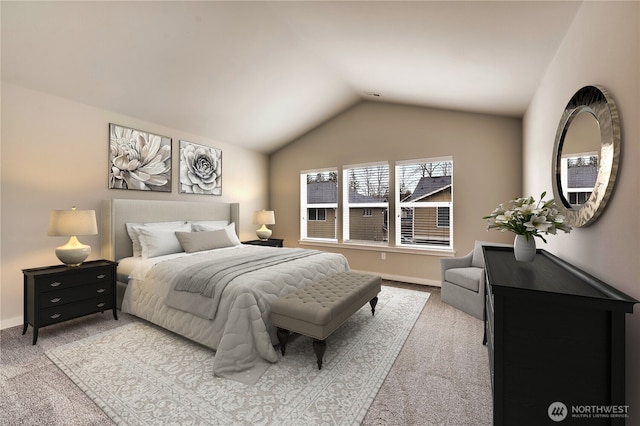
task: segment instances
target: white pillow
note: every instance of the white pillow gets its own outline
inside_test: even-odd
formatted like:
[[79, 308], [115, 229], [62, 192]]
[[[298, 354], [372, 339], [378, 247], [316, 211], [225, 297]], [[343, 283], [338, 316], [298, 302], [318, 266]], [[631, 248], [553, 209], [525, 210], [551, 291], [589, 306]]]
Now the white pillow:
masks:
[[178, 228], [140, 227], [140, 241], [142, 249], [141, 257], [146, 258], [150, 258], [173, 253], [178, 253], [184, 251], [176, 236], [176, 232], [190, 232], [190, 225], [184, 223], [183, 226]]
[[235, 242], [231, 235], [235, 236], [235, 233], [230, 234], [226, 228], [216, 230], [211, 231], [189, 232], [175, 232], [176, 236], [184, 250], [188, 253], [234, 246], [240, 244], [239, 241]]
[[203, 231], [209, 231], [214, 230], [221, 229], [227, 226], [229, 222], [226, 220], [220, 220], [218, 221], [187, 221], [190, 225], [191, 223], [192, 231], [196, 232]]
[[241, 245], [241, 244], [240, 240], [239, 240], [235, 230], [235, 222], [232, 222], [223, 229], [225, 229], [230, 240], [232, 241], [233, 245]]
[[134, 257], [140, 257], [142, 253], [142, 248], [140, 242], [140, 229], [143, 227], [176, 228], [183, 226], [185, 223], [185, 221], [173, 221], [169, 222], [163, 222], [141, 223], [126, 223], [126, 228], [132, 242], [133, 254]]

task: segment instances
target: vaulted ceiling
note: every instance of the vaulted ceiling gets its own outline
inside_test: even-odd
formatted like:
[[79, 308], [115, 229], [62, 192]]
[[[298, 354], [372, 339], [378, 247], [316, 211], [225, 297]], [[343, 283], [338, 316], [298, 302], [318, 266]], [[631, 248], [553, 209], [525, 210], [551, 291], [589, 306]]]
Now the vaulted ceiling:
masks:
[[217, 2], [207, 1], [19, 2], [1, 1], [2, 80], [216, 140], [270, 153], [363, 99], [521, 117], [581, 3], [580, 2], [476, 1], [453, 1]]

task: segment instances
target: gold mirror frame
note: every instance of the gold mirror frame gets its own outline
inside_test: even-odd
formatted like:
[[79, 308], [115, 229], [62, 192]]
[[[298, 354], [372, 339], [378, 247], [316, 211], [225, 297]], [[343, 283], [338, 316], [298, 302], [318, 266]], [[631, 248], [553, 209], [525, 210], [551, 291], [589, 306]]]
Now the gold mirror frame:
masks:
[[[567, 105], [561, 117], [556, 135], [553, 154], [552, 173], [552, 186], [557, 205], [564, 215], [568, 224], [574, 227], [584, 227], [590, 225], [599, 217], [612, 193], [617, 173], [619, 163], [621, 138], [618, 113], [614, 102], [606, 89], [598, 86], [585, 86], [576, 92]], [[592, 192], [587, 201], [578, 208], [573, 208], [563, 195], [561, 177], [561, 168], [562, 150], [567, 132], [571, 123], [576, 116], [584, 112], [591, 113], [597, 120], [600, 130], [600, 153], [598, 161], [598, 169], [596, 182]]]

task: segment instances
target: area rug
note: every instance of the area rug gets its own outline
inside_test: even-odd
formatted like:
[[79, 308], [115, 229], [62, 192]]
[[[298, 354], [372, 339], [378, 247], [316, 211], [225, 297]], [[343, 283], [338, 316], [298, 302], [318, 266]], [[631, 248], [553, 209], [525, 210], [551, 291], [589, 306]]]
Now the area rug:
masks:
[[310, 337], [298, 336], [287, 345], [286, 355], [270, 366], [255, 385], [214, 377], [212, 373], [212, 350], [145, 322], [137, 322], [49, 350], [46, 355], [101, 408], [118, 425], [349, 425], [361, 422], [429, 297], [428, 293], [383, 286], [374, 317], [367, 304], [329, 337], [322, 370], [318, 370]]

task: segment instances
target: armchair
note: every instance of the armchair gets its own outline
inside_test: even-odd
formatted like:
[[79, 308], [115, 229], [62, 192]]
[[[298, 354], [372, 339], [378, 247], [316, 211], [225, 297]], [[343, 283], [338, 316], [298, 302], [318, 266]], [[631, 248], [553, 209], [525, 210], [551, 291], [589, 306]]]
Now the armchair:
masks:
[[483, 313], [485, 294], [485, 282], [484, 259], [482, 249], [483, 245], [498, 246], [509, 246], [511, 245], [489, 242], [479, 241], [475, 241], [474, 248], [471, 252], [462, 257], [446, 258], [440, 259], [442, 285], [441, 283], [441, 300], [446, 303], [455, 307], [479, 319], [483, 319]]

